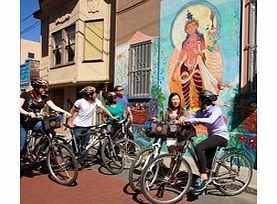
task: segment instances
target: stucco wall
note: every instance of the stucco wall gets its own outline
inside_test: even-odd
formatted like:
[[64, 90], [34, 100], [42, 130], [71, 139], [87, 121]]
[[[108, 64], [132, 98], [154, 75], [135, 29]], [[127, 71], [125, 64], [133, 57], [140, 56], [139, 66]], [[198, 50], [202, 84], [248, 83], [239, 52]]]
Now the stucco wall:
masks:
[[24, 64], [26, 62], [24, 61], [28, 59], [28, 53], [33, 53], [35, 54], [35, 58], [32, 60], [40, 60], [41, 58], [41, 42], [38, 42], [24, 39], [20, 39], [20, 64]]

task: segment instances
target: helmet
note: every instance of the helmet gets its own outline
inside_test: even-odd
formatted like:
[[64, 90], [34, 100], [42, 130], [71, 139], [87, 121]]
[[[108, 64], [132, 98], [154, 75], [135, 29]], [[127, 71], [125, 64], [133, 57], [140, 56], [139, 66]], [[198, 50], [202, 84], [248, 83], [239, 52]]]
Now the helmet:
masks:
[[108, 92], [107, 97], [107, 99], [113, 98], [117, 96], [118, 95], [114, 92]]
[[96, 88], [92, 86], [88, 86], [79, 91], [79, 93], [86, 95], [89, 95], [95, 92], [96, 92]]
[[217, 100], [218, 96], [218, 95], [212, 93], [212, 92], [208, 90], [204, 90], [199, 93], [199, 97], [202, 101], [206, 102], [204, 101], [208, 101], [212, 102]]
[[34, 88], [44, 86], [48, 86], [48, 82], [45, 80], [41, 78], [35, 78], [31, 80], [31, 86]]

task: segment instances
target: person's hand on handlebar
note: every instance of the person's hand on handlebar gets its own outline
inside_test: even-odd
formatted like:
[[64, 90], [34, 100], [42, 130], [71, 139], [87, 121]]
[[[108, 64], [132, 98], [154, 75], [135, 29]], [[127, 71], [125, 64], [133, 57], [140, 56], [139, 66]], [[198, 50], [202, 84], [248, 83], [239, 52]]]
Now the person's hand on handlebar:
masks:
[[73, 123], [73, 119], [70, 117], [66, 119], [66, 123], [70, 128], [74, 128], [75, 126]]
[[66, 111], [64, 111], [64, 116], [65, 114], [66, 118], [68, 118], [72, 116], [72, 114]]
[[119, 118], [112, 116], [113, 121], [116, 122], [120, 119]]
[[36, 118], [37, 116], [36, 117], [35, 113], [31, 112], [28, 112], [27, 116], [32, 118]]

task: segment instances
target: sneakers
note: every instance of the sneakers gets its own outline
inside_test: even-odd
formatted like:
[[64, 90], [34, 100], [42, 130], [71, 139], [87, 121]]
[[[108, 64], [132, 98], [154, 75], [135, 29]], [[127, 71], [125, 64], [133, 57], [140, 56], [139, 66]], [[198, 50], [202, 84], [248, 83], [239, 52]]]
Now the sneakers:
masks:
[[200, 177], [201, 178], [196, 179], [195, 186], [194, 191], [193, 189], [193, 194], [195, 195], [199, 195], [202, 194], [203, 191], [206, 187], [206, 181]]

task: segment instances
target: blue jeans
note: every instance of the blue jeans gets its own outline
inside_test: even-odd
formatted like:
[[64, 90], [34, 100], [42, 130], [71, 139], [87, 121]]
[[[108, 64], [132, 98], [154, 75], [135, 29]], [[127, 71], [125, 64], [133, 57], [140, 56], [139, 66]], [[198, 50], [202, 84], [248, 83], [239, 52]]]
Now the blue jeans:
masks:
[[40, 121], [38, 122], [37, 122], [32, 125], [28, 125], [23, 123], [24, 124], [20, 124], [20, 152], [24, 149], [27, 138], [27, 132], [30, 130], [32, 130], [39, 133], [42, 133], [42, 122]]
[[[77, 127], [75, 128], [74, 129], [74, 133], [76, 140], [76, 142], [80, 152], [81, 154], [85, 149], [85, 148], [88, 143], [90, 138], [89, 136], [89, 132], [90, 128], [88, 127]], [[83, 154], [84, 161], [86, 159], [87, 159], [88, 154], [87, 151]], [[74, 145], [73, 146], [74, 148]]]

